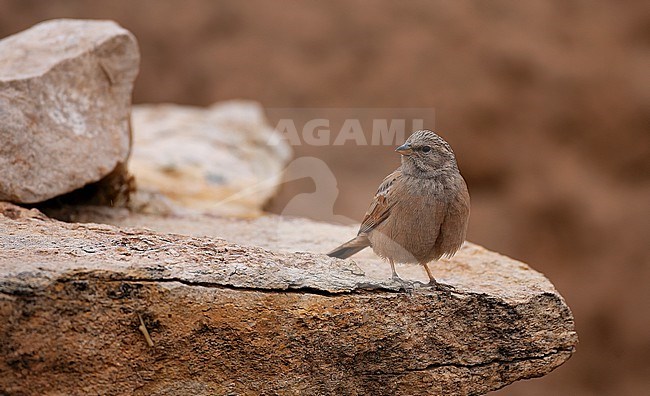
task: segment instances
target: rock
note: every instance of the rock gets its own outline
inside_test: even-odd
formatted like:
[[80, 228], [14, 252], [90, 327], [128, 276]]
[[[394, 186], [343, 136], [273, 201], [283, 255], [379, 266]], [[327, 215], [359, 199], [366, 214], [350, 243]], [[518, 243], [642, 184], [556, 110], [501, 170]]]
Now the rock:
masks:
[[[273, 216], [250, 220], [229, 220], [197, 215], [170, 219], [105, 208], [80, 209], [70, 217], [172, 229], [176, 234], [110, 225], [60, 223], [35, 212], [0, 203], [0, 373], [0, 391], [7, 393], [113, 394], [341, 394], [414, 395], [437, 394], [481, 394], [518, 380], [544, 375], [570, 358], [577, 342], [572, 313], [549, 281], [526, 265], [469, 243], [452, 259], [439, 262], [433, 268], [442, 286], [436, 290], [418, 287], [406, 294], [388, 276], [388, 265], [368, 252], [354, 260], [338, 260], [319, 254], [355, 231], [351, 228]], [[227, 237], [179, 235], [191, 229], [204, 235], [218, 235]], [[243, 244], [247, 242], [262, 244], [268, 248]], [[402, 271], [404, 278], [416, 270]]]
[[0, 41], [0, 155], [0, 168], [3, 172], [0, 182], [0, 199], [23, 203], [36, 203], [64, 194], [101, 179], [127, 160], [130, 147], [130, 133], [129, 120], [132, 86], [138, 72], [139, 52], [135, 38], [128, 31], [109, 21], [53, 20], [42, 23]]
[[249, 101], [230, 101], [215, 104], [208, 108], [201, 108], [168, 104], [158, 105], [138, 105], [133, 107], [134, 150], [129, 167], [135, 176], [139, 190], [161, 192], [174, 203], [183, 207], [214, 213], [245, 216], [260, 215], [262, 207], [275, 193], [282, 178], [282, 171], [291, 156], [291, 149], [281, 135], [268, 125], [261, 107], [258, 103]]

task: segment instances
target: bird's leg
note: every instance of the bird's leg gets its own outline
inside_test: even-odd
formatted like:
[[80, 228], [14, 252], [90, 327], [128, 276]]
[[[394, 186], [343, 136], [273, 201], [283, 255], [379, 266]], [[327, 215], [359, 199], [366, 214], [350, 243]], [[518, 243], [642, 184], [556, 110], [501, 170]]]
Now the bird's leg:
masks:
[[405, 292], [409, 293], [410, 295], [413, 289], [413, 285], [401, 279], [398, 275], [396, 271], [394, 262], [392, 259], [388, 259], [391, 266], [392, 274], [392, 279], [400, 283]]
[[397, 274], [394, 262], [392, 259], [389, 259], [389, 262], [391, 266], [392, 274], [392, 279], [397, 280], [401, 280], [401, 278], [399, 278], [398, 274]]
[[437, 282], [434, 277], [430, 269], [427, 264], [428, 263], [422, 263], [426, 271], [429, 278], [429, 282], [427, 285], [427, 286], [436, 288], [435, 287], [437, 286]]

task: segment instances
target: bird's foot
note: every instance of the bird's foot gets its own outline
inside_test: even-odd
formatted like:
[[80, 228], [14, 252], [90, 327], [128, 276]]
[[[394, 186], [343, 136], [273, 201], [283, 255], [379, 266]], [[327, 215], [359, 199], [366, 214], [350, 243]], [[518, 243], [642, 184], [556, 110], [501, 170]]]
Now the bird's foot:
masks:
[[402, 279], [396, 274], [393, 274], [392, 278], [390, 278], [400, 284], [401, 288], [400, 287], [400, 291], [403, 291], [410, 295], [411, 295], [414, 288], [413, 282], [409, 282]]
[[438, 289], [439, 285], [435, 279], [431, 279], [428, 283], [425, 283], [418, 281], [413, 282], [413, 285], [415, 285], [419, 287], [425, 287], [434, 290]]

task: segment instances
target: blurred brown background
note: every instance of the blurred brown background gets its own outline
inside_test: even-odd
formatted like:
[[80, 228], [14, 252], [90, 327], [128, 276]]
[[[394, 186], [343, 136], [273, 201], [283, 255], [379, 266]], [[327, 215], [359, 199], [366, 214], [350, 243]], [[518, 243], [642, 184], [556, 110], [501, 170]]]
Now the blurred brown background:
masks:
[[[62, 17], [113, 19], [134, 33], [141, 46], [142, 62], [133, 102], [173, 102], [200, 106], [231, 98], [255, 99], [267, 107], [405, 108], [426, 107], [435, 109], [435, 129], [453, 145], [472, 194], [472, 217], [468, 239], [529, 263], [552, 280], [574, 311], [581, 345], [571, 360], [543, 379], [519, 382], [496, 393], [504, 395], [640, 395], [650, 390], [650, 204], [650, 3], [643, 1], [415, 1], [406, 3], [389, 1], [142, 1], [122, 0], [109, 2], [0, 0], [0, 36], [5, 37], [43, 20]], [[296, 156], [311, 155], [324, 159], [337, 177], [339, 194], [333, 213], [360, 220], [380, 180], [399, 163], [389, 147], [294, 146]], [[303, 180], [289, 183], [270, 209], [279, 212], [296, 191], [308, 191], [315, 186]]]

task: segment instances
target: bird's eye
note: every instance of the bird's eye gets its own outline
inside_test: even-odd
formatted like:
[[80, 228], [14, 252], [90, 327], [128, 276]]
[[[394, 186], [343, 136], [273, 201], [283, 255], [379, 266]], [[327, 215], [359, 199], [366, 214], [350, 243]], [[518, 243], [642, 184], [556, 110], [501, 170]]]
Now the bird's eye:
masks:
[[422, 152], [427, 153], [431, 151], [431, 147], [429, 146], [424, 146], [421, 148]]

